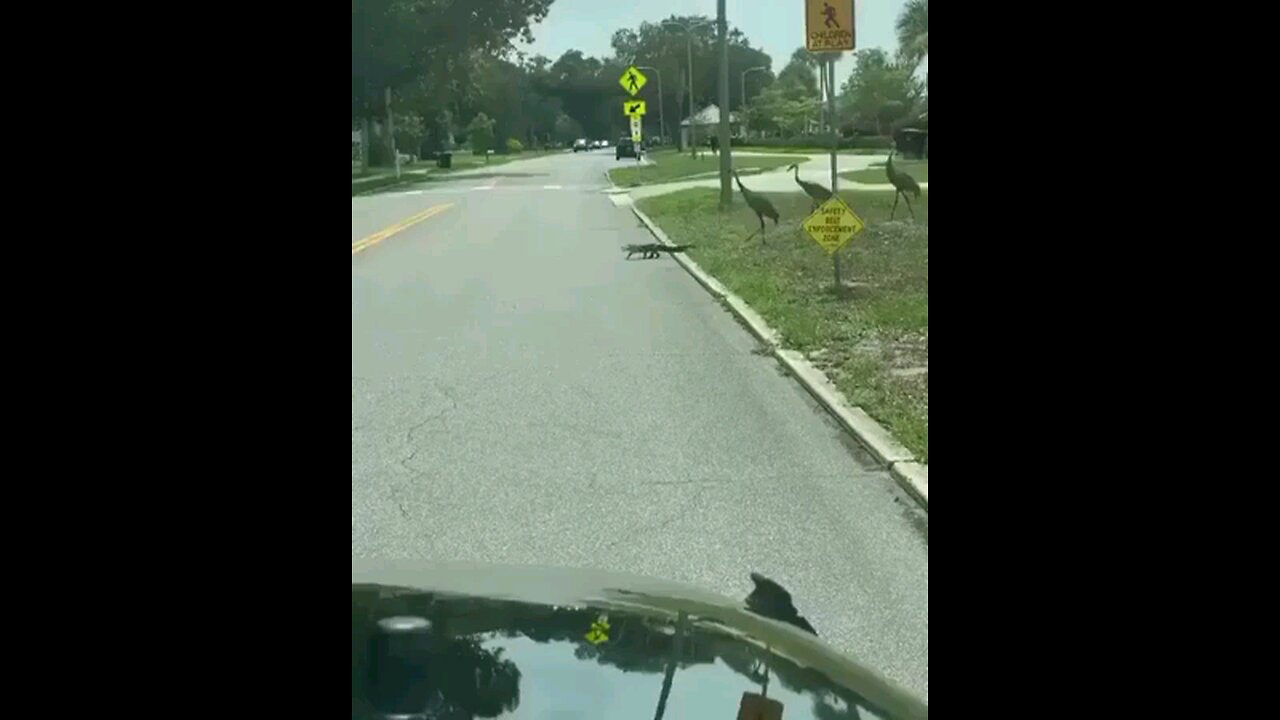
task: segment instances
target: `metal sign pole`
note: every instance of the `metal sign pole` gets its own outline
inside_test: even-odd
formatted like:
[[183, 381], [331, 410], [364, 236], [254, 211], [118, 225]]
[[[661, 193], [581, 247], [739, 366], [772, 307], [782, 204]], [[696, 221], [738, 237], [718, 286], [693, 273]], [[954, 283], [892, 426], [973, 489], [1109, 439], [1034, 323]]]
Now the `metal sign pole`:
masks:
[[[834, 196], [838, 191], [838, 161], [839, 139], [838, 124], [836, 116], [836, 106], [834, 89], [835, 85], [835, 61], [834, 56], [828, 61], [827, 70], [828, 119], [832, 145], [831, 156], [831, 189]], [[838, 292], [843, 287], [841, 261], [838, 251], [832, 254], [834, 269], [835, 286]]]

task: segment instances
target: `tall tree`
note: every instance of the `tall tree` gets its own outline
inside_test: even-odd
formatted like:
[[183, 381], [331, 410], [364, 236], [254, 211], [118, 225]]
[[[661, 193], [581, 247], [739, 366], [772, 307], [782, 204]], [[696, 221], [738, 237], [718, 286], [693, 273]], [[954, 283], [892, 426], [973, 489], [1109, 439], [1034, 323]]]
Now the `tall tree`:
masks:
[[[807, 96], [818, 97], [820, 93], [817, 71], [817, 59], [804, 48], [798, 48], [792, 55], [789, 62], [778, 75], [778, 81], [789, 86], [794, 90], [802, 91]], [[794, 91], [790, 95], [795, 96]]]
[[884, 135], [890, 133], [899, 123], [908, 118], [912, 109], [923, 94], [923, 86], [914, 76], [914, 65], [902, 58], [891, 60], [883, 50], [875, 48], [857, 51], [855, 68], [843, 88], [844, 119], [853, 125], [856, 130]]
[[899, 51], [904, 60], [913, 65], [917, 65], [928, 56], [928, 0], [909, 0], [896, 20], [896, 28], [899, 44]]
[[382, 117], [380, 99], [385, 88], [390, 87], [394, 90], [424, 80], [434, 87], [448, 87], [455, 64], [474, 53], [490, 54], [506, 51], [517, 36], [532, 42], [530, 25], [546, 16], [553, 0], [361, 0], [352, 0], [352, 118]]

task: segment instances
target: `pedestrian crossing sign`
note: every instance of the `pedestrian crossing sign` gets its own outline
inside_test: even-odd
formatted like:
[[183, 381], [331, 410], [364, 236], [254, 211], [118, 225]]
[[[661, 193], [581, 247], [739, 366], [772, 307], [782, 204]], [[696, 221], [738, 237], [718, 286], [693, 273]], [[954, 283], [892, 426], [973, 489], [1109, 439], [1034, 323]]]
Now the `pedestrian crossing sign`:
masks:
[[622, 76], [619, 81], [622, 86], [629, 94], [633, 96], [637, 95], [647, 82], [647, 77], [632, 65]]

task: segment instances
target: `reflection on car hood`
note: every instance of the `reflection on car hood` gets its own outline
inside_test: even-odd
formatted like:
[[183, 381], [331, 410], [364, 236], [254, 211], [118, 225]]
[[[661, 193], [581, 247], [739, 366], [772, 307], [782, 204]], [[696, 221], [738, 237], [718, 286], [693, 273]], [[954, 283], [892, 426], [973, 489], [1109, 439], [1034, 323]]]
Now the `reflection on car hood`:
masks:
[[744, 604], [679, 584], [611, 573], [531, 568], [352, 562], [352, 718], [597, 718], [732, 718], [806, 720], [928, 718], [927, 705], [874, 672], [832, 651], [810, 634], [747, 610]]

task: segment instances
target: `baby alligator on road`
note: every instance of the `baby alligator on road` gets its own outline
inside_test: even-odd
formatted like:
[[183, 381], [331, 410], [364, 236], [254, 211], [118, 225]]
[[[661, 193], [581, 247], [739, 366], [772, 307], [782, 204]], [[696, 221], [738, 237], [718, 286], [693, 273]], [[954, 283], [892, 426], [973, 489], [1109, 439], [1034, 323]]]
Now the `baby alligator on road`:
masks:
[[695, 247], [694, 245], [677, 245], [671, 246], [658, 243], [652, 243], [650, 244], [637, 244], [627, 245], [622, 248], [627, 254], [627, 260], [631, 259], [635, 254], [640, 254], [642, 259], [654, 259], [659, 257], [663, 252], [672, 253], [677, 253], [684, 252]]

